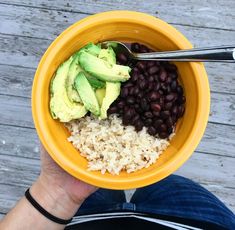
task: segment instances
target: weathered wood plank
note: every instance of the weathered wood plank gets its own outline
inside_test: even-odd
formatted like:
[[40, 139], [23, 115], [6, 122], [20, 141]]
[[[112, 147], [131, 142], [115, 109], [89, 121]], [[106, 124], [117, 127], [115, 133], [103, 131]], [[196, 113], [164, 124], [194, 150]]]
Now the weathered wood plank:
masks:
[[[0, 5], [0, 20], [1, 22], [0, 33], [7, 34], [26, 36], [47, 39], [52, 40], [58, 35], [66, 28], [75, 22], [87, 16], [87, 15], [79, 13], [57, 11], [46, 9], [42, 9], [26, 7], [15, 6], [9, 5]], [[220, 45], [231, 44], [233, 43], [233, 39], [235, 36], [235, 31], [223, 31], [215, 29], [200, 27], [189, 26], [175, 25], [175, 27], [181, 31], [191, 42], [197, 46], [204, 46], [220, 44]], [[235, 23], [231, 19], [225, 23], [233, 22], [233, 30], [235, 27]], [[182, 14], [181, 17], [176, 17], [183, 19]], [[223, 23], [224, 20], [219, 20]], [[177, 7], [177, 14], [179, 11]], [[169, 11], [167, 14], [169, 15]], [[192, 16], [192, 20], [194, 19]]]
[[213, 155], [196, 152], [191, 156], [191, 157], [176, 173], [194, 180], [200, 183], [207, 184], [222, 185], [225, 187], [227, 187], [235, 189], [234, 183], [235, 181], [235, 171], [230, 169], [234, 168], [235, 158]]
[[33, 183], [31, 182], [35, 181], [38, 176], [40, 172], [40, 163], [39, 159], [35, 159], [25, 158], [13, 156], [1, 155], [0, 168], [0, 184], [7, 184], [21, 186], [28, 186], [28, 187]]
[[[25, 186], [15, 186], [5, 184], [1, 184], [0, 187], [0, 212], [3, 213], [7, 213], [16, 203], [23, 195], [25, 191], [28, 188]], [[218, 185], [209, 185], [205, 184], [204, 187], [214, 194], [224, 202], [226, 206], [230, 208], [231, 210], [235, 211], [235, 202], [233, 198], [232, 200], [234, 193], [234, 189], [228, 188]], [[4, 214], [0, 214], [0, 219], [3, 218]]]
[[[156, 1], [148, 0], [143, 2], [142, 0], [130, 1], [132, 0], [112, 0], [108, 1], [102, 0], [99, 1], [95, 0], [88, 0], [84, 1], [70, 0], [69, 2], [61, 1], [39, 0], [40, 1], [20, 0], [3, 0], [0, 2], [9, 4], [12, 3], [21, 5], [38, 7], [46, 9], [51, 8], [65, 11], [82, 12], [91, 14], [111, 10], [131, 10], [144, 12], [161, 18], [171, 23], [182, 24], [204, 27], [212, 27], [226, 29], [234, 29], [235, 25], [233, 12], [235, 11], [235, 4], [233, 0], [225, 1], [216, 1], [216, 4], [213, 0], [201, 1], [189, 1], [185, 0], [173, 1], [174, 0]], [[180, 17], [178, 16], [180, 11]]]
[[0, 34], [0, 64], [13, 65], [32, 68], [36, 68], [41, 57], [43, 53], [44, 53], [51, 42], [50, 40], [45, 40], [33, 38], [29, 38], [14, 36]]
[[[232, 198], [235, 190], [232, 186], [234, 180], [235, 182], [235, 172], [231, 172], [229, 169], [234, 165], [235, 159], [231, 158], [221, 157], [213, 155], [208, 155], [199, 153], [195, 153], [189, 161], [182, 167], [177, 172], [177, 174], [182, 175], [193, 180], [203, 184], [210, 190], [215, 192], [216, 190], [218, 196], [232, 208], [234, 209], [234, 205], [235, 201]], [[39, 173], [39, 160], [25, 159], [9, 156], [1, 156], [0, 169], [0, 212], [6, 213], [23, 194], [26, 188], [30, 186], [34, 182], [37, 177]]]
[[26, 186], [20, 186], [4, 184], [0, 184], [0, 212], [3, 213], [7, 213], [10, 209], [14, 207], [17, 202], [24, 194], [24, 193], [28, 187]]
[[12, 155], [21, 157], [25, 157], [33, 159], [39, 159], [39, 141], [35, 129], [22, 128], [20, 127], [8, 126], [0, 125], [0, 154], [8, 155]]
[[[31, 92], [32, 82], [34, 77], [35, 69], [32, 69], [21, 67], [16, 66], [0, 65], [0, 94], [4, 94], [16, 96], [31, 97]], [[223, 92], [235, 94], [235, 77], [233, 69], [234, 67], [231, 65], [220, 63], [215, 64], [211, 63], [208, 66], [206, 63], [206, 67], [210, 83], [210, 87], [213, 92]]]
[[24, 68], [15, 66], [1, 65], [0, 66], [0, 94], [4, 94], [16, 96], [29, 97], [31, 96], [31, 91], [33, 79], [34, 77], [35, 69]]
[[[39, 141], [35, 130], [33, 129], [0, 125], [0, 153], [6, 155], [13, 155], [21, 157], [26, 157], [35, 159], [39, 159]], [[209, 123], [208, 124], [206, 131], [203, 138], [198, 146], [197, 151], [220, 155], [225, 156], [235, 157], [235, 127], [233, 126], [221, 125]]]
[[[31, 114], [31, 101], [29, 98], [17, 97], [5, 95], [1, 95], [0, 100], [1, 107], [0, 112], [0, 123], [3, 124], [20, 126], [27, 127], [34, 127]], [[211, 106], [211, 114], [209, 118], [209, 122], [214, 122], [231, 125], [235, 125], [235, 95], [224, 94], [212, 93], [211, 98], [212, 103]]]

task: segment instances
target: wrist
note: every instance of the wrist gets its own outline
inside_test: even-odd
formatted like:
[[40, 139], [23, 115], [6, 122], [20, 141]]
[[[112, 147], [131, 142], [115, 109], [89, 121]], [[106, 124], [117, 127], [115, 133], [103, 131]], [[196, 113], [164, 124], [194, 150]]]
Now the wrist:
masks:
[[65, 191], [60, 187], [55, 184], [45, 181], [41, 175], [35, 183], [34, 183], [30, 189], [30, 192], [33, 198], [47, 211], [53, 215], [59, 218], [64, 219], [68, 219], [72, 218], [82, 203], [75, 203], [67, 193], [66, 191]]

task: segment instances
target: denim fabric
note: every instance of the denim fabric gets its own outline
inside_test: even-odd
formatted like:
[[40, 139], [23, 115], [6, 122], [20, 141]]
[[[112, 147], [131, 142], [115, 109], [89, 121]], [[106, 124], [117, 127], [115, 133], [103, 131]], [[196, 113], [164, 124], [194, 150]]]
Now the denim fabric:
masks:
[[227, 229], [235, 229], [235, 215], [217, 198], [214, 195], [198, 184], [186, 178], [180, 176], [172, 175], [159, 182], [152, 185], [137, 189], [131, 199], [130, 203], [126, 202], [125, 196], [123, 191], [119, 191], [103, 189], [99, 189], [96, 193], [92, 194], [83, 204], [78, 211], [77, 215], [96, 213], [100, 213], [116, 211], [133, 211], [158, 215], [181, 218], [191, 220], [213, 223], [224, 227]]

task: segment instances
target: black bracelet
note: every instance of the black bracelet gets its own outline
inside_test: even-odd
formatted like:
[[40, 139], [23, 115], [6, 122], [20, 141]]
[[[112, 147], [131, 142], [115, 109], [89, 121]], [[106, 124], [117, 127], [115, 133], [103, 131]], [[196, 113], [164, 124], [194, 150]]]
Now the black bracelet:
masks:
[[37, 203], [37, 202], [31, 195], [29, 191], [29, 189], [27, 189], [26, 193], [25, 191], [25, 196], [27, 199], [34, 207], [36, 209], [44, 216], [50, 220], [54, 222], [62, 225], [66, 225], [70, 223], [72, 220], [72, 218], [68, 220], [61, 219], [57, 217], [54, 216], [48, 212], [41, 206]]

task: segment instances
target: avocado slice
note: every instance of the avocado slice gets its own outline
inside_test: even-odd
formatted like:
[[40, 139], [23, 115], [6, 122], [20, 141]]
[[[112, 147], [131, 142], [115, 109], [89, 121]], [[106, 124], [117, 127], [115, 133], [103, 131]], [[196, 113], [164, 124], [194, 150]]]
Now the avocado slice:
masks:
[[69, 68], [68, 75], [66, 83], [66, 88], [68, 96], [71, 102], [77, 102], [82, 103], [82, 101], [78, 93], [74, 88], [73, 86], [75, 78], [76, 77], [78, 73], [82, 71], [82, 69], [79, 64], [78, 61], [78, 55], [74, 55], [74, 58]]
[[105, 88], [102, 88], [98, 89], [95, 91], [96, 97], [100, 106], [102, 105], [103, 100], [105, 96], [106, 89]]
[[94, 91], [91, 86], [84, 73], [82, 72], [81, 72], [76, 76], [75, 81], [75, 86], [84, 104], [85, 108], [95, 115], [98, 116], [100, 115], [100, 109], [99, 104]]
[[[67, 79], [66, 84], [66, 88], [69, 99], [73, 102], [77, 102], [82, 103], [82, 101], [77, 91], [74, 86], [74, 81], [76, 77], [79, 72], [83, 71], [78, 62], [78, 56], [76, 53], [74, 56], [74, 59], [70, 65]], [[89, 82], [93, 88], [102, 88], [105, 86], [105, 82], [101, 81], [96, 78], [92, 76], [87, 73], [84, 73], [86, 76]]]
[[89, 43], [85, 46], [79, 50], [79, 52], [84, 51], [97, 57], [98, 57], [99, 53], [100, 53], [101, 49], [100, 45], [96, 45], [91, 42]]
[[94, 56], [84, 51], [80, 51], [82, 52], [79, 52], [79, 63], [80, 65], [85, 71], [101, 80], [105, 81], [116, 82], [122, 82], [127, 81], [130, 77], [129, 72], [131, 71], [130, 67], [120, 65], [112, 64], [104, 60]]
[[116, 55], [112, 48], [110, 47], [106, 48], [108, 49], [101, 49], [100, 53], [99, 54], [98, 58], [102, 59], [110, 63], [115, 64], [116, 64]]
[[97, 89], [99, 88], [103, 88], [105, 86], [105, 82], [99, 80], [95, 77], [94, 77], [89, 74], [85, 72], [84, 73], [87, 79], [93, 88]]
[[87, 112], [87, 111], [83, 105], [79, 103], [71, 102], [68, 97], [67, 95], [66, 88], [66, 82], [70, 64], [71, 64], [73, 60], [73, 56], [69, 58], [69, 59], [59, 66], [54, 77], [51, 81], [50, 88], [50, 92], [51, 96], [50, 101], [50, 111], [53, 118], [53, 119], [57, 119], [57, 118], [62, 122], [68, 122], [74, 119], [77, 119], [83, 117]]
[[117, 82], [118, 83], [110, 82], [106, 82], [106, 89], [105, 96], [102, 102], [100, 117], [100, 119], [106, 119], [107, 117], [107, 111], [112, 103], [116, 100], [120, 93], [121, 83]]

